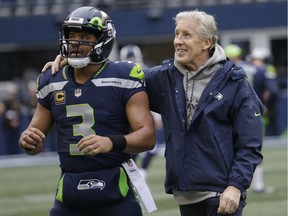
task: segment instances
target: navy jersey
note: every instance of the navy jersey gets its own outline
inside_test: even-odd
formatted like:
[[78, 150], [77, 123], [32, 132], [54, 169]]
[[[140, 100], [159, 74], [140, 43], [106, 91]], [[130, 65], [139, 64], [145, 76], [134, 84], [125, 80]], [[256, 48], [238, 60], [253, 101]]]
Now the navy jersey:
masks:
[[72, 171], [72, 172], [85, 171], [90, 171], [118, 166], [124, 161], [128, 159], [131, 155], [121, 152], [112, 151], [108, 153], [93, 156], [85, 155], [79, 152], [76, 145], [83, 137], [94, 134], [102, 136], [111, 135], [124, 135], [130, 133], [130, 127], [125, 110], [125, 106], [132, 95], [140, 91], [145, 91], [144, 74], [139, 66], [131, 63], [123, 62], [112, 62], [108, 61], [96, 72], [94, 76], [83, 84], [75, 83], [73, 76], [74, 72], [72, 67], [66, 66], [60, 70], [60, 72], [53, 76], [50, 71], [40, 74], [38, 81], [38, 86], [37, 90], [38, 102], [44, 107], [52, 112], [57, 129], [58, 151], [60, 159], [60, 165], [63, 172]]

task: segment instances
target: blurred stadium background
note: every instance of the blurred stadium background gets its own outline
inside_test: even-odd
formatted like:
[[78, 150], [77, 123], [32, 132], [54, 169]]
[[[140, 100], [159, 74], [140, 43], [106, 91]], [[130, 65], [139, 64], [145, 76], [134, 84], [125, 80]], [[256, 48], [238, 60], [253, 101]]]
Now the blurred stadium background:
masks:
[[[25, 98], [28, 93], [28, 83], [35, 80], [46, 62], [54, 59], [58, 52], [58, 31], [60, 23], [65, 19], [69, 12], [80, 6], [89, 5], [101, 8], [109, 14], [115, 23], [117, 32], [117, 41], [113, 55], [114, 60], [118, 58], [118, 50], [128, 44], [137, 44], [142, 50], [145, 63], [149, 66], [159, 64], [164, 59], [173, 57], [174, 50], [172, 42], [174, 35], [174, 22], [172, 18], [180, 11], [198, 8], [214, 15], [218, 24], [220, 41], [222, 46], [232, 43], [240, 44], [244, 51], [248, 55], [252, 49], [259, 46], [269, 48], [273, 56], [273, 62], [277, 70], [279, 91], [279, 98], [277, 106], [277, 133], [271, 138], [265, 138], [264, 155], [265, 179], [268, 185], [273, 185], [276, 190], [274, 194], [261, 195], [249, 194], [245, 216], [287, 216], [287, 135], [281, 138], [287, 129], [287, 0], [281, 0], [0, 0], [0, 101], [6, 96], [7, 92], [16, 87], [20, 90], [21, 96]], [[55, 138], [53, 134], [48, 138], [46, 152], [33, 158], [21, 154], [5, 156], [3, 152], [3, 133], [0, 125], [0, 216], [42, 216], [46, 215], [52, 203], [56, 183], [59, 176], [58, 160], [55, 152]], [[159, 209], [153, 216], [174, 216], [179, 215], [178, 210], [171, 196], [165, 195], [164, 190], [164, 157], [160, 155], [153, 162], [149, 171], [148, 182]], [[28, 114], [24, 112], [21, 128], [25, 128], [30, 120]], [[31, 166], [37, 164], [40, 166]]]
[[[174, 50], [172, 42], [174, 35], [174, 22], [172, 18], [180, 11], [198, 8], [214, 15], [218, 24], [220, 43], [223, 47], [230, 43], [238, 43], [243, 49], [245, 54], [249, 54], [254, 47], [265, 47], [271, 50], [278, 77], [279, 94], [277, 118], [277, 132], [271, 135], [280, 135], [286, 132], [287, 124], [287, 0], [281, 0], [163, 0], [0, 0], [0, 24], [1, 28], [0, 41], [0, 102], [10, 88], [12, 82], [20, 91], [20, 97], [27, 98], [27, 82], [35, 79], [46, 62], [54, 59], [58, 52], [58, 36], [60, 23], [67, 17], [68, 13], [79, 6], [88, 5], [99, 7], [107, 12], [115, 22], [117, 33], [117, 42], [112, 57], [118, 60], [118, 51], [126, 44], [137, 44], [142, 50], [145, 64], [152, 66], [161, 63], [163, 59], [173, 57]], [[27, 124], [27, 116], [22, 122], [23, 129]], [[0, 156], [2, 142], [0, 137]]]

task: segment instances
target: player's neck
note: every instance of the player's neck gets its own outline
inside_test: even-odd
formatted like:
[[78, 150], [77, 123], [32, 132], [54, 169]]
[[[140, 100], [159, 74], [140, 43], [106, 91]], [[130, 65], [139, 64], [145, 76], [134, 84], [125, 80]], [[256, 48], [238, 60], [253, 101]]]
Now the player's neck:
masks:
[[101, 68], [102, 64], [92, 64], [94, 65], [89, 65], [83, 68], [80, 68], [74, 69], [74, 78], [76, 82], [82, 84], [86, 82], [88, 80]]

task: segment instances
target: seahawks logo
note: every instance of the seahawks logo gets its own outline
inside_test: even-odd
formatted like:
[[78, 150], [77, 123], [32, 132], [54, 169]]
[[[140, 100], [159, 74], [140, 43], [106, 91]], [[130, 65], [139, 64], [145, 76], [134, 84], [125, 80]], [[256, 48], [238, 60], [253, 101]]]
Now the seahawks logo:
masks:
[[217, 93], [214, 97], [215, 99], [220, 100], [224, 97], [223, 96], [221, 93]]
[[101, 180], [95, 179], [87, 179], [85, 180], [80, 180], [77, 187], [78, 190], [96, 189], [98, 189], [103, 190], [105, 186], [105, 182]]

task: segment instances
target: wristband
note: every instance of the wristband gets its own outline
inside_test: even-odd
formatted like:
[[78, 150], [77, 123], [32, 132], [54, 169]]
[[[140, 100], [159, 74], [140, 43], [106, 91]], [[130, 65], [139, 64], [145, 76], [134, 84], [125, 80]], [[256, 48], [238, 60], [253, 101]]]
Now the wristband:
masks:
[[125, 137], [123, 136], [125, 135], [111, 135], [107, 136], [112, 142], [113, 145], [112, 150], [121, 152], [125, 149], [127, 145], [127, 141]]

